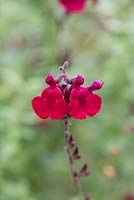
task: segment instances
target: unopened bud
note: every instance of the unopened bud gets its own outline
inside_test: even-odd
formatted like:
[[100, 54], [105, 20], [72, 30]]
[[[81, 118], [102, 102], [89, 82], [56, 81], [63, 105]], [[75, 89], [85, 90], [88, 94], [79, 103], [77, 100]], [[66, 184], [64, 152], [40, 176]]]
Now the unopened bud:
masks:
[[84, 79], [83, 76], [79, 75], [77, 75], [77, 76], [74, 80], [74, 84], [77, 85], [82, 85], [84, 83]]
[[90, 92], [101, 89], [103, 84], [105, 83], [98, 80], [95, 80], [92, 84], [92, 85], [87, 88]]
[[56, 85], [56, 82], [54, 78], [51, 74], [48, 74], [45, 80], [48, 85]]

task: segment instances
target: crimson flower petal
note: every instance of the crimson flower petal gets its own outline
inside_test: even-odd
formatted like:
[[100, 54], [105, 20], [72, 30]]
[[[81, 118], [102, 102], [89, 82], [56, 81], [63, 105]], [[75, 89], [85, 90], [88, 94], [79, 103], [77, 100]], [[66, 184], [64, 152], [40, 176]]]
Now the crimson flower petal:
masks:
[[81, 87], [76, 88], [72, 89], [70, 96], [69, 113], [71, 116], [72, 117], [76, 119], [80, 119], [80, 120], [84, 119], [88, 116], [92, 117], [97, 114], [100, 110], [102, 103], [101, 97], [95, 94], [90, 93], [87, 88]]
[[61, 99], [56, 99], [53, 103], [50, 113], [50, 118], [54, 120], [56, 119], [60, 119], [64, 117], [68, 111], [68, 108], [66, 103], [63, 98], [59, 98]]
[[34, 111], [40, 118], [44, 119], [48, 118], [49, 114], [48, 107], [47, 109], [47, 104], [46, 100], [42, 98], [39, 96], [38, 96], [32, 99], [32, 106]]
[[49, 87], [45, 89], [44, 90], [41, 95], [42, 98], [46, 100], [48, 109], [49, 111], [49, 115], [51, 119], [56, 120], [54, 119], [59, 119], [63, 118], [66, 114], [68, 110], [68, 108], [66, 103], [64, 99], [63, 98], [61, 91], [58, 87], [54, 88], [54, 89], [50, 87]]
[[87, 114], [87, 101], [88, 93], [89, 93], [87, 89], [83, 87], [79, 87], [78, 89], [74, 88], [75, 89], [72, 89], [70, 96], [70, 100], [69, 113], [73, 118], [77, 119], [81, 119], [81, 120], [86, 118]]
[[82, 107], [79, 101], [77, 100], [72, 100], [70, 104], [69, 111], [69, 113], [71, 116], [72, 117], [75, 119], [80, 119], [81, 120], [86, 118], [86, 113]]
[[102, 101], [100, 96], [95, 94], [89, 94], [87, 101], [87, 115], [91, 117], [92, 117], [97, 114], [100, 110], [101, 109]]
[[61, 5], [61, 7], [62, 5], [64, 9], [69, 12], [78, 13], [82, 11], [83, 11], [84, 7], [85, 8], [87, 0], [58, 0], [58, 1]]

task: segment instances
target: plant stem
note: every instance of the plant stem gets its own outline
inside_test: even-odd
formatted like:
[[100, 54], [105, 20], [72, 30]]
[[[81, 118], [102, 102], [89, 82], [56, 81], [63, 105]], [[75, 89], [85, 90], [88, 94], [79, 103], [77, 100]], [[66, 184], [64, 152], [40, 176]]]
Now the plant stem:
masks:
[[70, 146], [68, 144], [68, 139], [70, 135], [69, 126], [69, 119], [66, 117], [64, 120], [64, 128], [65, 144], [65, 149], [69, 162], [72, 174], [72, 177], [74, 185], [75, 188], [79, 198], [79, 200], [83, 200], [84, 198], [84, 197], [81, 185], [79, 178], [79, 175], [76, 168], [72, 154], [70, 150]]

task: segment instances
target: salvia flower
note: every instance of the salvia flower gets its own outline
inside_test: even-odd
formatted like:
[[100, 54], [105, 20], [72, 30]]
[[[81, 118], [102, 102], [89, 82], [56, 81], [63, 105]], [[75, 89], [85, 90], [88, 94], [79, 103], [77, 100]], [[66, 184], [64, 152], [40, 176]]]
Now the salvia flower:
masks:
[[[92, 117], [97, 114], [100, 110], [101, 109], [102, 101], [100, 96], [93, 93], [96, 90], [101, 89], [103, 83], [99, 81], [94, 81], [92, 85], [88, 87], [87, 88], [82, 86], [84, 82], [84, 78], [80, 75], [74, 78], [66, 77], [69, 75], [62, 74], [61, 73], [57, 79], [56, 79], [51, 75], [49, 74], [46, 78], [46, 83], [50, 86], [43, 90], [40, 96], [37, 96], [32, 99], [32, 106], [34, 111], [40, 118], [45, 119], [49, 117], [53, 120], [63, 119], [65, 117], [71, 117], [75, 119], [79, 119], [82, 120], [86, 118], [87, 116]], [[62, 81], [62, 77], [63, 78], [65, 82], [60, 85], [60, 81]]]
[[93, 116], [100, 111], [101, 106], [102, 102], [101, 97], [95, 94], [91, 93], [88, 89], [89, 88], [81, 87], [81, 86], [84, 82], [84, 78], [82, 76], [78, 75], [75, 80], [73, 85], [73, 89], [71, 90], [70, 97], [69, 113], [73, 118], [78, 119], [84, 119], [88, 116], [92, 117]]
[[85, 6], [86, 6], [87, 0], [58, 0], [58, 1], [62, 7], [63, 7], [66, 12], [73, 13], [78, 13], [84, 10]]
[[[62, 119], [64, 122], [65, 149], [67, 154], [71, 169], [72, 173], [72, 177], [74, 185], [78, 194], [82, 194], [81, 188], [79, 182], [79, 178], [84, 176], [88, 176], [90, 173], [90, 171], [86, 162], [79, 171], [77, 168], [75, 165], [75, 161], [81, 159], [81, 155], [80, 155], [78, 147], [69, 129], [70, 124], [69, 119], [70, 118], [78, 119], [82, 120], [89, 116], [89, 117], [93, 117], [95, 115], [101, 110], [102, 100], [100, 96], [93, 92], [102, 88], [103, 82], [96, 80], [90, 86], [86, 87], [83, 86], [84, 82], [84, 77], [80, 75], [72, 78], [67, 75], [65, 71], [68, 66], [68, 62], [67, 61], [59, 68], [62, 72], [55, 79], [51, 74], [47, 75], [45, 81], [48, 87], [44, 88], [40, 95], [33, 98], [32, 101], [32, 107], [37, 116], [38, 116], [42, 119], [45, 119], [49, 117], [53, 120], [58, 120]], [[83, 195], [85, 200], [92, 200], [88, 194], [87, 196]], [[72, 1], [70, 0], [70, 2], [74, 2]]]
[[38, 96], [32, 99], [32, 105], [33, 109], [38, 116], [43, 119], [45, 119], [49, 117], [54, 120], [63, 118], [66, 114], [68, 110], [68, 109], [67, 105], [62, 95], [62, 93], [59, 87], [54, 79], [52, 75], [48, 75], [46, 78], [46, 83], [50, 85], [49, 87], [44, 89], [41, 94], [41, 96]]

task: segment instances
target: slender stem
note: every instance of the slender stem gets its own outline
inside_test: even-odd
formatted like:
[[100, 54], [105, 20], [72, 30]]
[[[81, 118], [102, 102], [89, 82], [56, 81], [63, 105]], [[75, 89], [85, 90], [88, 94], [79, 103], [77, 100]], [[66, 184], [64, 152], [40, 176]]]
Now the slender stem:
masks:
[[70, 150], [70, 148], [68, 144], [68, 137], [70, 136], [69, 125], [69, 120], [70, 119], [66, 118], [64, 120], [64, 128], [65, 144], [65, 149], [69, 162], [72, 174], [72, 177], [74, 185], [75, 188], [79, 198], [79, 200], [83, 200], [84, 198], [83, 192], [82, 189], [80, 182], [79, 177], [77, 170], [75, 166], [74, 160], [72, 156], [72, 154]]

